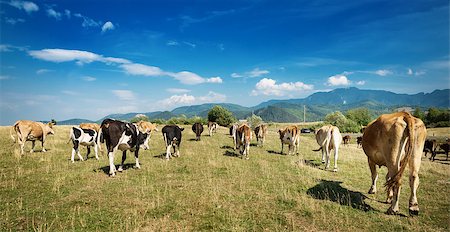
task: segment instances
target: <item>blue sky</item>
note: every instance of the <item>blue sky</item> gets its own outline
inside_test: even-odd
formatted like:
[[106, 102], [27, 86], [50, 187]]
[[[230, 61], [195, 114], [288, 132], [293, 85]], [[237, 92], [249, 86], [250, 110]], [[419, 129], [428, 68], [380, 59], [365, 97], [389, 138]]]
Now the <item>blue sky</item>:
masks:
[[0, 0], [0, 111], [0, 124], [6, 125], [20, 119], [39, 120], [81, 118], [95, 120], [112, 113], [147, 112], [172, 109], [180, 106], [216, 102], [234, 103], [246, 106], [253, 106], [270, 99], [304, 98], [315, 92], [345, 87], [357, 87], [363, 89], [378, 89], [411, 94], [449, 88], [449, 1], [272, 1], [105, 1], [40, 1]]

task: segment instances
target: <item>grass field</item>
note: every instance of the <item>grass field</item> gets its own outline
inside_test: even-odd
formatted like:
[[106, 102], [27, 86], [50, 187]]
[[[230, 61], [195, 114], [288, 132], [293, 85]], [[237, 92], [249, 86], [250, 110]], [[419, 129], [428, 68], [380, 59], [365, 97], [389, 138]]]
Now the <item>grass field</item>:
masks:
[[[417, 195], [421, 212], [418, 217], [407, 217], [409, 192], [408, 175], [404, 175], [399, 211], [404, 215], [392, 216], [384, 214], [389, 207], [385, 202], [385, 194], [382, 187], [386, 169], [382, 167], [378, 184], [379, 192], [374, 195], [366, 194], [371, 183], [366, 157], [362, 149], [356, 147], [354, 139], [349, 146], [341, 146], [337, 173], [324, 170], [320, 160], [320, 153], [311, 150], [318, 148], [312, 134], [302, 135], [300, 155], [288, 156], [279, 154], [281, 148], [277, 133], [278, 126], [274, 125], [269, 128], [269, 134], [264, 147], [251, 146], [249, 160], [237, 158], [232, 148], [232, 139], [227, 135], [228, 129], [222, 128], [211, 138], [204, 133], [200, 142], [194, 141], [195, 136], [188, 125], [184, 128], [180, 157], [167, 161], [161, 158], [165, 150], [161, 133], [153, 133], [150, 145], [151, 149], [140, 153], [141, 169], [134, 169], [135, 158], [129, 153], [124, 171], [112, 178], [108, 176], [108, 162], [105, 154], [101, 154], [98, 162], [92, 153], [87, 161], [70, 163], [71, 144], [67, 144], [70, 126], [56, 126], [56, 135], [49, 137], [46, 143], [47, 153], [37, 152], [20, 156], [17, 144], [13, 144], [9, 134], [9, 127], [0, 127], [1, 164], [0, 179], [0, 231], [36, 230], [35, 231], [197, 231], [205, 230], [224, 231], [433, 231], [450, 231], [450, 167], [443, 154], [438, 154], [437, 161], [433, 162], [424, 157], [419, 175], [420, 183]], [[116, 165], [120, 162], [121, 154], [116, 152]], [[439, 130], [440, 136], [448, 136], [448, 132]], [[40, 151], [41, 147], [39, 142], [35, 150]], [[26, 151], [32, 147], [28, 141]], [[303, 166], [298, 160], [306, 160]], [[83, 146], [82, 155], [87, 151]]]

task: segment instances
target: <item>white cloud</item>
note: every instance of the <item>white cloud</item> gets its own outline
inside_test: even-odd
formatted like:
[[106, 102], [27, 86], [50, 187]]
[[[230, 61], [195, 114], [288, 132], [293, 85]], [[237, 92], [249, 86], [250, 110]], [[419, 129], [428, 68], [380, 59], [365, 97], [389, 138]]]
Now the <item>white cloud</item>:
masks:
[[145, 65], [136, 63], [132, 63], [128, 64], [124, 64], [120, 66], [120, 67], [124, 69], [127, 74], [133, 75], [152, 76], [160, 76], [165, 75], [165, 72], [158, 67]]
[[258, 77], [269, 73], [269, 71], [267, 70], [261, 70], [258, 68], [254, 68], [256, 69], [251, 70], [253, 71], [247, 72], [247, 75], [250, 77]]
[[356, 85], [365, 85], [365, 81], [358, 81], [357, 83], [356, 81]]
[[174, 95], [166, 99], [159, 101], [158, 100], [158, 104], [162, 105], [163, 107], [168, 108], [176, 106], [189, 105], [197, 104], [210, 103], [217, 103], [226, 101], [226, 96], [222, 94], [216, 93], [212, 91], [211, 91], [207, 94], [208, 95], [195, 97], [196, 96], [186, 94], [178, 95]]
[[36, 74], [40, 75], [43, 74], [48, 73], [53, 71], [54, 70], [44, 69], [40, 69], [36, 71]]
[[47, 12], [46, 10], [48, 16], [51, 17], [55, 18], [56, 20], [60, 20], [61, 18], [61, 13], [58, 12], [51, 8], [49, 8], [48, 10], [47, 8]]
[[413, 70], [410, 68], [408, 68], [407, 74], [409, 75], [413, 75]]
[[102, 27], [102, 33], [103, 33], [109, 30], [114, 30], [115, 28], [114, 24], [111, 22], [109, 21], [105, 23]]
[[167, 75], [172, 77], [184, 84], [191, 85], [200, 84], [205, 82], [206, 80], [202, 77], [194, 73], [187, 71], [180, 71], [182, 72], [174, 73], [166, 73]]
[[11, 78], [9, 76], [1, 75], [0, 76], [0, 80], [7, 80]]
[[177, 88], [169, 88], [165, 90], [168, 91], [166, 92], [178, 94], [183, 93], [187, 93], [191, 91], [192, 90]]
[[58, 63], [61, 62], [75, 61], [79, 64], [90, 63], [96, 61], [107, 63], [120, 63], [118, 64], [130, 63], [130, 61], [121, 58], [107, 57], [90, 52], [86, 51], [75, 50], [59, 49], [43, 49], [39, 50], [28, 51], [29, 55], [35, 58], [47, 61], [56, 62]]
[[383, 69], [384, 70], [378, 70], [374, 72], [375, 74], [381, 76], [385, 76], [393, 74], [393, 73], [392, 71]]
[[85, 27], [98, 27], [103, 23], [100, 21], [96, 21], [88, 17], [78, 13], [77, 13], [75, 14], [74, 15], [74, 16], [79, 18], [83, 19], [82, 26]]
[[243, 77], [243, 76], [237, 73], [232, 73], [230, 76], [234, 78], [236, 78]]
[[313, 85], [309, 85], [305, 84], [302, 82], [297, 82], [283, 83], [277, 84], [275, 80], [267, 78], [264, 78], [258, 82], [255, 87], [251, 94], [253, 96], [264, 95], [285, 96], [293, 93], [298, 92], [313, 90]]
[[335, 75], [330, 77], [329, 76], [327, 83], [328, 86], [338, 86], [343, 85], [345, 86], [350, 84], [351, 83], [347, 78], [345, 75]]
[[14, 25], [18, 23], [22, 23], [26, 21], [25, 20], [21, 18], [17, 18], [17, 19], [5, 17], [5, 22], [9, 24]]
[[412, 76], [412, 75], [416, 76], [420, 76], [425, 74], [427, 73], [423, 70], [414, 71], [410, 68], [408, 68], [407, 73], [408, 75]]
[[134, 93], [132, 91], [126, 90], [112, 90], [113, 94], [117, 96], [120, 100], [127, 101], [132, 101], [136, 99]]
[[183, 43], [186, 45], [187, 45], [193, 48], [196, 48], [197, 45], [196, 44], [184, 41]]
[[0, 52], [8, 52], [13, 51], [10, 49], [10, 45], [0, 44]]
[[19, 9], [24, 10], [28, 13], [30, 13], [34, 11], [38, 11], [39, 9], [39, 8], [36, 4], [32, 2], [26, 1], [24, 1], [14, 0], [10, 2], [10, 5]]
[[219, 50], [222, 51], [226, 50], [225, 49], [224, 44], [221, 43], [217, 45]]
[[223, 80], [219, 77], [214, 77], [206, 79], [206, 82], [209, 83], [223, 83]]
[[178, 42], [173, 40], [168, 40], [170, 41], [167, 41], [166, 45], [169, 46], [177, 46], [180, 44]]
[[71, 11], [66, 9], [65, 8], [64, 12], [66, 16], [66, 17], [70, 19], [71, 17]]
[[89, 82], [95, 81], [97, 79], [94, 77], [89, 76], [86, 76], [82, 77], [82, 80]]

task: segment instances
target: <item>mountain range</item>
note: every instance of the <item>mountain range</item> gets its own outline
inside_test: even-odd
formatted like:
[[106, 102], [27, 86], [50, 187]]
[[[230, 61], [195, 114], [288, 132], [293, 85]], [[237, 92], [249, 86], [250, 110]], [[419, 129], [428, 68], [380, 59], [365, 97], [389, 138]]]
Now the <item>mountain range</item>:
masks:
[[[322, 120], [327, 114], [338, 110], [344, 112], [350, 109], [362, 107], [367, 108], [375, 115], [391, 112], [396, 108], [405, 107], [418, 107], [425, 109], [430, 107], [445, 108], [450, 108], [450, 89], [436, 90], [430, 93], [406, 94], [399, 94], [388, 91], [380, 90], [364, 90], [353, 87], [348, 88], [340, 88], [327, 92], [317, 92], [305, 98], [298, 99], [276, 100], [270, 100], [259, 104], [253, 107], [246, 107], [235, 104], [225, 103], [212, 103], [197, 105], [179, 107], [169, 111], [146, 112], [148, 113], [137, 112], [122, 114], [114, 114], [108, 115], [95, 122], [100, 122], [106, 118], [112, 118], [120, 120], [129, 120], [139, 114], [143, 114], [152, 119], [163, 119], [165, 120], [182, 115], [189, 117], [196, 116], [207, 117], [208, 111], [217, 104], [231, 111], [236, 118], [241, 119], [245, 118], [253, 113], [261, 117], [264, 121], [281, 122], [296, 122], [303, 121], [304, 106], [306, 111], [306, 121], [313, 121]], [[92, 122], [94, 121], [83, 119], [71, 119], [58, 122], [61, 125], [74, 125], [84, 122]]]

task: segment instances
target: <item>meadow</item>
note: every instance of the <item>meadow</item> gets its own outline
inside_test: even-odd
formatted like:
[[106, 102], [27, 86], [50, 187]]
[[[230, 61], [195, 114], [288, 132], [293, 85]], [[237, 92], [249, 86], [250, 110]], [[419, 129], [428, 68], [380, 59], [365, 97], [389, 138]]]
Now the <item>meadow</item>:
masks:
[[[282, 125], [270, 125], [268, 137], [263, 147], [257, 147], [254, 138], [250, 151], [249, 160], [240, 159], [234, 150], [227, 128], [221, 127], [211, 138], [204, 132], [200, 141], [194, 141], [195, 136], [189, 126], [185, 126], [181, 147], [181, 157], [167, 161], [161, 157], [165, 151], [163, 139], [160, 132], [153, 133], [149, 150], [140, 152], [141, 169], [134, 169], [134, 156], [128, 153], [125, 170], [114, 177], [108, 177], [108, 161], [104, 152], [97, 161], [92, 153], [87, 161], [70, 162], [71, 146], [68, 142], [70, 126], [55, 126], [55, 135], [48, 138], [45, 145], [47, 153], [40, 152], [41, 146], [37, 142], [36, 151], [30, 155], [31, 142], [27, 143], [25, 155], [21, 156], [18, 147], [9, 136], [9, 127], [0, 127], [0, 231], [167, 231], [384, 231], [450, 231], [450, 162], [440, 153], [434, 163], [422, 157], [418, 195], [420, 215], [412, 218], [408, 214], [409, 185], [408, 174], [404, 175], [400, 203], [400, 215], [385, 215], [389, 205], [384, 203], [386, 196], [383, 187], [386, 168], [381, 168], [378, 181], [379, 191], [373, 195], [366, 194], [371, 185], [370, 173], [365, 154], [361, 148], [357, 148], [354, 136], [349, 146], [341, 146], [338, 164], [339, 172], [324, 170], [320, 152], [311, 151], [318, 147], [312, 134], [301, 134], [300, 155], [282, 155], [277, 131]], [[448, 136], [450, 131], [446, 129], [428, 130], [436, 136]], [[122, 155], [117, 151], [115, 164], [119, 164]], [[84, 157], [87, 150], [83, 147], [82, 152]]]

